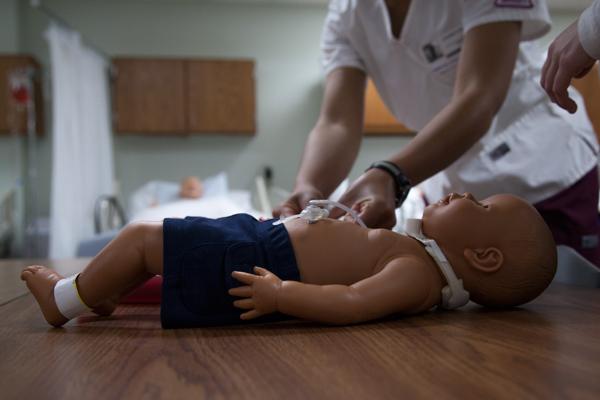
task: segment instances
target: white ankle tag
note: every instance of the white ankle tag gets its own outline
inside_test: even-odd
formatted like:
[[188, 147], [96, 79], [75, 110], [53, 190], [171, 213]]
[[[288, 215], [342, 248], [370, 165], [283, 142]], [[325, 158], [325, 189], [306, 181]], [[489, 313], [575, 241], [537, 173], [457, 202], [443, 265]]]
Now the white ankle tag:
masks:
[[76, 281], [78, 274], [76, 274], [58, 281], [54, 288], [54, 298], [59, 311], [65, 318], [72, 319], [91, 309], [83, 302], [83, 301], [80, 297], [76, 285]]

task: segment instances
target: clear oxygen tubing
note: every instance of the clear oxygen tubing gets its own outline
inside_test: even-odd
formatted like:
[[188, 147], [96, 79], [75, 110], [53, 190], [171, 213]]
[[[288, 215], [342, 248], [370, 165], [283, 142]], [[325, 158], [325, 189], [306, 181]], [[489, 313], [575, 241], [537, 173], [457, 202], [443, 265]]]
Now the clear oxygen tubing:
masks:
[[330, 208], [336, 207], [345, 211], [350, 214], [356, 223], [363, 227], [368, 228], [359, 216], [358, 213], [345, 205], [336, 201], [325, 199], [319, 199], [317, 200], [310, 200], [307, 207], [299, 214], [293, 215], [283, 219], [274, 222], [273, 225], [277, 225], [294, 219], [301, 218], [307, 220], [308, 223], [314, 223], [321, 219], [328, 218]]

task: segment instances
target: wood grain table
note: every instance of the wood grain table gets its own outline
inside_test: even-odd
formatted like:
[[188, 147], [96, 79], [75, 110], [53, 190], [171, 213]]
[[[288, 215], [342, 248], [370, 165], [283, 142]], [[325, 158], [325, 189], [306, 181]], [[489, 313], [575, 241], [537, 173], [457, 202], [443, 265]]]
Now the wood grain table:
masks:
[[[0, 308], [0, 399], [115, 399], [120, 398], [147, 399], [209, 398], [214, 399], [495, 399], [600, 399], [600, 290], [554, 285], [535, 301], [521, 308], [505, 310], [488, 310], [471, 304], [458, 311], [426, 313], [418, 316], [345, 327], [330, 327], [299, 321], [260, 325], [178, 330], [160, 329], [158, 306], [121, 306], [112, 317], [104, 318], [86, 315], [60, 329], [48, 328], [31, 295], [25, 295], [17, 274], [27, 262], [5, 261], [0, 264], [0, 292], [4, 300]], [[86, 261], [52, 262], [57, 269], [78, 270]]]

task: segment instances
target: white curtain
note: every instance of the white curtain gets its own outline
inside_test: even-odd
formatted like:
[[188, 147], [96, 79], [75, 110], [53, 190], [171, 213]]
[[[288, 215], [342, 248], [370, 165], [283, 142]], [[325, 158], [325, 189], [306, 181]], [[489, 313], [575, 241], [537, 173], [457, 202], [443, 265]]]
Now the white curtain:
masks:
[[93, 235], [93, 213], [95, 201], [99, 196], [112, 193], [114, 176], [112, 140], [110, 127], [108, 65], [103, 57], [83, 44], [78, 33], [53, 24], [44, 33], [50, 48], [52, 93], [52, 171], [49, 257], [54, 258], [68, 258], [74, 256], [78, 242]]

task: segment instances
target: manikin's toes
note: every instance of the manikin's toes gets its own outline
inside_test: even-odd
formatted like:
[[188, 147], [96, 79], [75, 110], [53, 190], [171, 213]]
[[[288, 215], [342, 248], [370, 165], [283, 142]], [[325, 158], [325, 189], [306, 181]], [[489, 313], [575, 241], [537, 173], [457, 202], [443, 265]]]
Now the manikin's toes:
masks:
[[[51, 269], [41, 266], [29, 266], [22, 271], [21, 275], [21, 279], [25, 281], [29, 289], [37, 301], [44, 316], [48, 323], [56, 327], [60, 327], [68, 321], [58, 310], [54, 297], [54, 287], [59, 280], [64, 278]], [[115, 308], [115, 303], [108, 301], [93, 309], [94, 312], [100, 315], [110, 315]]]

